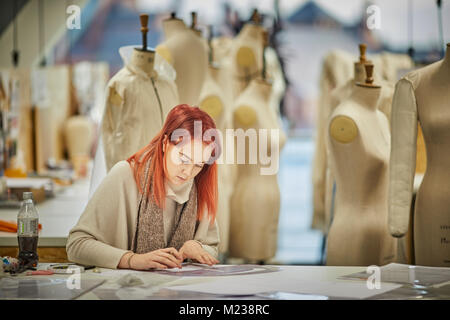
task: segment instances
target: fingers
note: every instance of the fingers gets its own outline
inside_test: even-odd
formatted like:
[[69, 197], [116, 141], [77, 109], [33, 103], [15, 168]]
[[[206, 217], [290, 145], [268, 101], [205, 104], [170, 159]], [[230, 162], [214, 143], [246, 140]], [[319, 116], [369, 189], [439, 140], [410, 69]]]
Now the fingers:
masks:
[[157, 253], [158, 255], [166, 258], [175, 264], [174, 268], [175, 267], [181, 267], [181, 262], [183, 262], [179, 260], [174, 256], [172, 254], [161, 251]]
[[208, 265], [210, 265], [210, 266], [215, 264], [215, 260], [211, 255], [207, 254], [205, 256], [205, 260], [206, 260]]
[[149, 266], [149, 268], [156, 268], [163, 269], [167, 269], [167, 266], [154, 261], [152, 261]]
[[210, 266], [218, 263], [219, 261], [209, 254], [210, 253], [205, 252], [202, 256], [202, 257], [206, 264], [210, 265]]
[[194, 260], [196, 260], [200, 263], [204, 264], [208, 264], [206, 260], [203, 256], [204, 255], [198, 255], [196, 259]]
[[[175, 268], [179, 266], [178, 263], [177, 263], [173, 261], [169, 258], [167, 256], [169, 256], [171, 256], [166, 253], [160, 252], [156, 252], [154, 257], [153, 260], [160, 263], [165, 265], [170, 268]], [[166, 256], [163, 255], [168, 255]]]
[[168, 253], [169, 253], [175, 256], [176, 258], [177, 259], [182, 261], [183, 260], [183, 255], [181, 254], [181, 250], [179, 251], [172, 247], [170, 248], [166, 248], [161, 250]]

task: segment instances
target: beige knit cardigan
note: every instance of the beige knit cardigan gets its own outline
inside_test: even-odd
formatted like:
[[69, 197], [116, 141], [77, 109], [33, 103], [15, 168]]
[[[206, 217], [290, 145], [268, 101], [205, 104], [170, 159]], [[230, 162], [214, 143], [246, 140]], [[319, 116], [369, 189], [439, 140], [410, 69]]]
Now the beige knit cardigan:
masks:
[[[131, 251], [131, 242], [136, 230], [139, 196], [138, 189], [130, 165], [125, 161], [119, 161], [110, 171], [99, 186], [88, 203], [77, 224], [70, 231], [66, 246], [67, 255], [69, 260], [81, 264], [116, 269], [122, 257], [126, 252]], [[209, 219], [205, 218], [197, 222], [194, 239], [200, 242], [205, 250], [214, 257], [218, 257], [219, 234], [216, 220], [211, 224]]]

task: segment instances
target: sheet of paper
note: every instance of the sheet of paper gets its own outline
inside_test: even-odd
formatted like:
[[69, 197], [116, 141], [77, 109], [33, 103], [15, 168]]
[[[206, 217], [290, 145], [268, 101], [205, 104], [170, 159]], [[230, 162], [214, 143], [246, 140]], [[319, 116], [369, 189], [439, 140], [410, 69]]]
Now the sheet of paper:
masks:
[[348, 281], [337, 281], [305, 280], [304, 275], [299, 276], [299, 271], [294, 269], [282, 269], [282, 271], [262, 274], [239, 276], [232, 276], [215, 279], [211, 281], [194, 284], [172, 286], [167, 288], [172, 290], [196, 292], [230, 296], [245, 295], [252, 295], [271, 292], [285, 292], [316, 295], [341, 298], [366, 299], [401, 287], [401, 285], [386, 283], [382, 283], [380, 289], [368, 289], [366, 282]]
[[[388, 282], [406, 284], [424, 286], [430, 286], [450, 281], [450, 268], [427, 267], [423, 266], [415, 266], [403, 264], [392, 263], [380, 268], [381, 278], [381, 282]], [[359, 272], [341, 277], [341, 279], [356, 279], [365, 280], [371, 275], [365, 272]]]
[[181, 269], [176, 268], [168, 269], [157, 269], [153, 271], [160, 274], [183, 276], [191, 276], [204, 277], [227, 276], [235, 275], [252, 274], [265, 273], [278, 271], [279, 267], [274, 267], [254, 265], [219, 265], [209, 266], [204, 264], [188, 263], [183, 264]]

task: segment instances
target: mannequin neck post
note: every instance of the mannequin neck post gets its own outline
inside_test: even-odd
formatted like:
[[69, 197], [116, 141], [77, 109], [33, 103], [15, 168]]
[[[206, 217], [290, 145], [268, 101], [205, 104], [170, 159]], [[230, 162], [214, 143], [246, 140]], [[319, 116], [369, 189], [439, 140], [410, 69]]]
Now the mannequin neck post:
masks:
[[366, 73], [365, 75], [364, 63], [359, 62], [355, 62], [354, 65], [354, 81], [357, 82], [363, 82], [365, 81]]

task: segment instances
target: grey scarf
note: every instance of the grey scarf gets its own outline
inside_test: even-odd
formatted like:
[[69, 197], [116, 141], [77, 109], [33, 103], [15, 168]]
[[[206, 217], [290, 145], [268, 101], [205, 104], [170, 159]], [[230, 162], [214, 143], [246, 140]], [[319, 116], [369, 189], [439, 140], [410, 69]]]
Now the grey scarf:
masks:
[[[147, 184], [150, 183], [150, 195], [153, 195], [152, 179], [148, 179], [150, 159], [147, 164], [143, 178], [141, 179], [142, 193], [139, 201], [137, 223], [135, 234], [132, 240], [132, 249], [136, 254], [145, 253], [159, 249], [165, 248], [164, 231], [163, 210], [155, 203], [153, 199], [148, 197]], [[189, 200], [182, 204], [176, 203], [176, 207], [175, 222], [169, 236], [167, 247], [173, 247], [179, 250], [186, 241], [194, 238], [197, 216], [197, 189], [194, 181], [189, 196]]]

